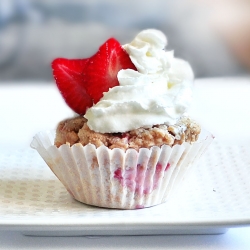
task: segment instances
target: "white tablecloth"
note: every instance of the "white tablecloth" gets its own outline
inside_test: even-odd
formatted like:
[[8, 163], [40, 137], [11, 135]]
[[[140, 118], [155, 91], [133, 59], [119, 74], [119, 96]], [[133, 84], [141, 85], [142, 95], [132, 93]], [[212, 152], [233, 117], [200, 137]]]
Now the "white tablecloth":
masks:
[[183, 250], [250, 250], [250, 228], [241, 228], [239, 229], [231, 229], [226, 234], [218, 235], [194, 235], [176, 236], [172, 235], [150, 236], [122, 236], [100, 237], [93, 238], [83, 237], [30, 237], [24, 236], [17, 232], [0, 232], [0, 249], [12, 250], [21, 249], [67, 249], [67, 250], [82, 249], [93, 250], [91, 249], [106, 250], [113, 250], [117, 249], [121, 250], [125, 249], [136, 250], [146, 250], [150, 249], [159, 250], [169, 250], [167, 249], [176, 250], [174, 249]]
[[[226, 234], [220, 235], [196, 235], [176, 236], [172, 235], [152, 236], [112, 236], [91, 238], [89, 237], [31, 237], [23, 236], [20, 232], [6, 231], [0, 231], [0, 249], [102, 249], [228, 249], [250, 249], [250, 228], [248, 227], [230, 229]], [[50, 129], [54, 128], [59, 120], [71, 116], [72, 112], [65, 104], [55, 86], [50, 83], [8, 83], [2, 82], [0, 85], [0, 119], [1, 123], [0, 138], [0, 150], [12, 148], [23, 148], [28, 147], [33, 135], [40, 130]], [[200, 79], [195, 82], [194, 102], [190, 112], [192, 116], [196, 118], [219, 139], [231, 143], [246, 137], [250, 138], [250, 78], [224, 78], [218, 79]]]

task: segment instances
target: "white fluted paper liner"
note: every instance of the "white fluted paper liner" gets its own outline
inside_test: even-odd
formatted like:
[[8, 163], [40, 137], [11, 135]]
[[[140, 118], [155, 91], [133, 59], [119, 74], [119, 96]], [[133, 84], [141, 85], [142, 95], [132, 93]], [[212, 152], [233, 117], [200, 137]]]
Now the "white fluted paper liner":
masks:
[[192, 144], [185, 143], [171, 147], [165, 145], [161, 147], [154, 146], [151, 149], [141, 148], [138, 153], [135, 149], [129, 149], [125, 152], [120, 149], [110, 149], [104, 146], [97, 148], [91, 144], [84, 146], [78, 143], [71, 147], [67, 144], [63, 145], [57, 148], [54, 144], [55, 131], [45, 131], [37, 134], [34, 138], [31, 144], [32, 148], [36, 149], [53, 172], [63, 184], [71, 195], [77, 200], [86, 204], [103, 207], [126, 209], [134, 209], [148, 207], [163, 203], [181, 182], [185, 174], [201, 155], [213, 139], [213, 136], [207, 132], [203, 132], [199, 141]]

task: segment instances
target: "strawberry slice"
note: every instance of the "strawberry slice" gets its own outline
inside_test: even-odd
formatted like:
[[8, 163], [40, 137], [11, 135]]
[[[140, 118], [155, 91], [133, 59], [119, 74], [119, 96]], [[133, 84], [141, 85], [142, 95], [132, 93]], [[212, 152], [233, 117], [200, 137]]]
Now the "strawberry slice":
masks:
[[117, 74], [121, 69], [132, 69], [137, 70], [127, 54], [118, 41], [113, 38], [109, 38], [99, 49], [96, 54], [88, 59], [73, 59], [57, 58], [52, 63], [53, 75], [57, 85], [65, 101], [72, 110], [79, 114], [85, 114], [87, 109], [102, 98], [104, 92], [107, 92], [111, 88], [119, 85]]
[[104, 92], [106, 92], [111, 88], [119, 85], [117, 77], [118, 72], [122, 69], [132, 69], [137, 70], [127, 53], [116, 39], [110, 38], [100, 47], [97, 53], [90, 58], [87, 63], [83, 73], [84, 77], [84, 84], [87, 92], [93, 99], [94, 103], [97, 103], [102, 97]]
[[56, 82], [57, 86], [61, 93], [65, 101], [72, 110], [79, 114], [85, 114], [87, 108], [92, 106], [93, 104], [92, 98], [88, 95], [83, 85], [83, 78], [82, 73], [86, 64], [89, 59], [74, 59], [56, 58], [52, 63], [53, 75]]

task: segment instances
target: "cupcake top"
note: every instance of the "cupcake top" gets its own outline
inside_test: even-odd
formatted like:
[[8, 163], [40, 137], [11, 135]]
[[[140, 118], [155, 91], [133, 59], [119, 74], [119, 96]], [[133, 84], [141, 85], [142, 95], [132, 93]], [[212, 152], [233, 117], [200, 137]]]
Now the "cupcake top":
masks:
[[188, 63], [180, 59], [174, 58], [172, 51], [165, 51], [164, 49], [167, 44], [167, 40], [165, 36], [161, 31], [151, 29], [145, 30], [139, 33], [132, 42], [123, 46], [137, 70], [129, 69], [123, 69], [118, 72], [118, 76], [119, 85], [112, 88], [102, 96], [99, 102], [87, 110], [85, 116], [88, 120], [87, 124], [89, 128], [97, 132], [105, 133], [124, 132], [143, 127], [151, 127], [156, 124], [162, 124], [173, 125], [185, 113], [191, 102], [192, 91], [191, 91], [193, 76], [192, 70]]
[[[103, 60], [103, 68], [100, 75], [98, 67], [102, 67], [101, 46], [98, 52], [99, 58], [95, 55], [88, 59], [71, 60], [67, 69], [65, 65], [58, 67], [58, 60], [52, 63], [55, 78], [58, 86], [66, 102], [78, 113], [83, 115], [87, 120], [87, 124], [90, 129], [96, 132], [105, 133], [125, 132], [142, 127], [148, 128], [158, 124], [174, 125], [187, 110], [190, 105], [192, 98], [193, 72], [190, 66], [186, 61], [175, 58], [172, 51], [166, 51], [167, 40], [165, 36], [160, 30], [149, 29], [141, 32], [136, 36], [132, 42], [121, 46], [122, 52], [116, 53], [116, 57], [112, 56], [115, 52], [111, 51], [108, 60]], [[65, 84], [62, 84], [61, 75], [62, 67], [67, 73], [75, 76], [67, 81], [78, 81], [76, 85], [71, 84], [70, 88], [65, 89]], [[78, 94], [81, 89], [81, 96], [78, 98], [74, 98], [75, 102], [71, 101], [70, 93], [74, 92], [74, 88]], [[78, 100], [83, 107], [82, 110], [74, 107]], [[72, 70], [71, 63], [80, 67]], [[108, 46], [105, 44], [105, 53], [108, 53]], [[101, 79], [104, 71], [105, 77]], [[99, 60], [99, 64], [95, 62]]]

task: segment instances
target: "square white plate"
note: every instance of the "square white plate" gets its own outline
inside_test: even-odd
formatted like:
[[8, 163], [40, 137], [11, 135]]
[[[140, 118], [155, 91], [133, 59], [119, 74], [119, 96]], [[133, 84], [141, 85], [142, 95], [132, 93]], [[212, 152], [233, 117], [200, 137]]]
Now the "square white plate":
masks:
[[35, 150], [29, 149], [12, 151], [0, 150], [0, 230], [17, 230], [26, 235], [62, 236], [83, 235], [139, 235], [162, 234], [212, 234], [225, 233], [230, 227], [250, 226], [250, 186], [249, 182], [250, 168], [249, 142], [246, 140], [234, 146], [229, 146], [215, 140], [188, 177], [175, 195], [165, 204], [149, 208], [137, 210], [118, 210], [93, 207], [77, 202], [72, 198], [46, 165]]

